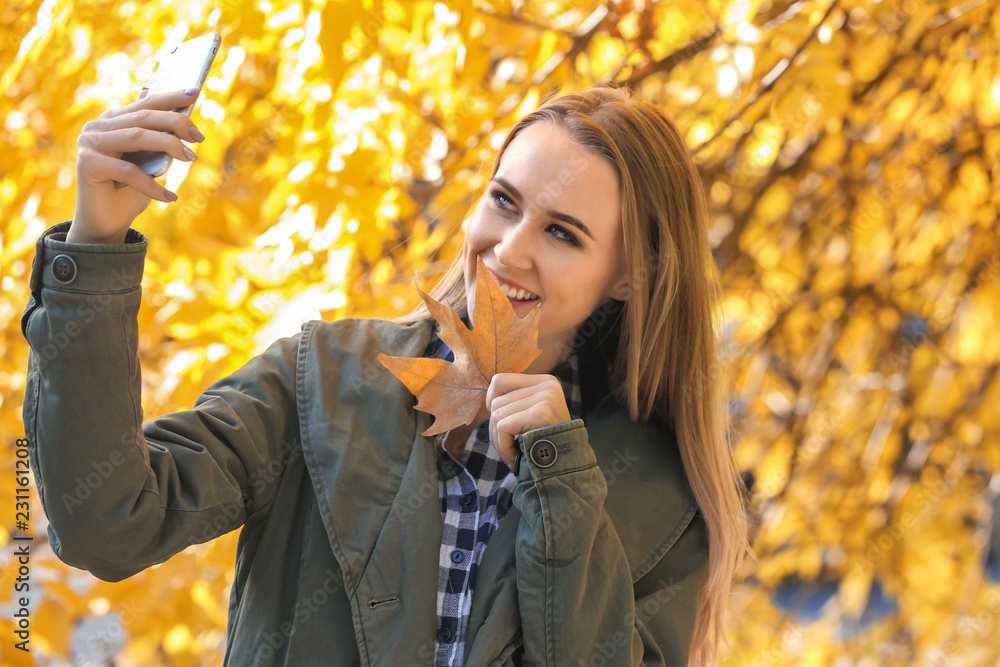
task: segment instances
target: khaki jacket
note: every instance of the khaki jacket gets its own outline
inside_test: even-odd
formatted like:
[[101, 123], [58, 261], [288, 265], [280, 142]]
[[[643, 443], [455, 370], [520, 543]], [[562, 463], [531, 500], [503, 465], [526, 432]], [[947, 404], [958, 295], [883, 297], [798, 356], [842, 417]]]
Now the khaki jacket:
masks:
[[[421, 356], [433, 332], [433, 321], [401, 326], [387, 321], [354, 319], [306, 323], [299, 334], [279, 340], [241, 369], [205, 390], [192, 409], [142, 422], [137, 320], [146, 239], [134, 229], [122, 245], [68, 244], [64, 222], [40, 237], [31, 277], [31, 298], [21, 324], [32, 350], [23, 413], [33, 471], [48, 520], [51, 545], [60, 559], [108, 581], [119, 581], [184, 549], [241, 527], [227, 633], [226, 665], [428, 665], [433, 664], [439, 553], [442, 533], [434, 443], [422, 435], [432, 418], [414, 410], [414, 397], [376, 359], [375, 350], [402, 356]], [[522, 436], [522, 460], [510, 510], [486, 548], [478, 573], [465, 656], [466, 665], [686, 665], [707, 558], [707, 539], [670, 430], [635, 422], [608, 396], [592, 402], [585, 419], [533, 430]], [[530, 456], [533, 443], [547, 438], [558, 453], [551, 467], [538, 467]]]

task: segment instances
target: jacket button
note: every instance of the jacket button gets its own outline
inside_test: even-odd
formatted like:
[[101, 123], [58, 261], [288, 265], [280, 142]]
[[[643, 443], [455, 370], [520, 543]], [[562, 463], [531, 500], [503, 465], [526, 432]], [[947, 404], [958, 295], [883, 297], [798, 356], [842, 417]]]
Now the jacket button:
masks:
[[547, 468], [553, 465], [557, 458], [557, 451], [555, 445], [548, 440], [540, 439], [533, 443], [530, 449], [529, 455], [533, 463], [540, 468]]
[[453, 639], [453, 634], [450, 628], [446, 627], [443, 627], [438, 630], [437, 635], [437, 639], [442, 643], [448, 643]]
[[74, 281], [77, 274], [77, 267], [73, 258], [64, 254], [62, 254], [55, 257], [52, 264], [52, 271], [56, 280], [63, 284], [68, 284]]

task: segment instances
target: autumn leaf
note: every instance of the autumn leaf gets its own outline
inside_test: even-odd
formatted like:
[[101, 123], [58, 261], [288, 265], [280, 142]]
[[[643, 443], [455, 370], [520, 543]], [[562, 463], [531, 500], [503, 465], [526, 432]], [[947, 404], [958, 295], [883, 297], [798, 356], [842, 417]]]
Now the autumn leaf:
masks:
[[518, 318], [507, 296], [480, 260], [477, 264], [475, 303], [472, 315], [473, 329], [468, 329], [453, 309], [436, 301], [417, 288], [432, 315], [442, 328], [438, 336], [455, 354], [455, 362], [448, 362], [441, 359], [394, 357], [377, 352], [379, 360], [418, 398], [417, 409], [432, 414], [436, 420], [422, 435], [429, 436], [446, 432], [458, 426], [470, 424], [483, 404], [490, 381], [496, 373], [520, 373], [542, 352], [537, 346], [539, 308], [537, 306], [523, 319]]

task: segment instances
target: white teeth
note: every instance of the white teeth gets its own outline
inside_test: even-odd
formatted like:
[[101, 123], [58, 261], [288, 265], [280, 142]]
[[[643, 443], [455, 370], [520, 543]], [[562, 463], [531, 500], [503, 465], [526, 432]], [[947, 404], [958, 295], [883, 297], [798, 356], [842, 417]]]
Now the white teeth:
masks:
[[500, 288], [506, 295], [512, 299], [525, 301], [537, 299], [537, 295], [534, 294], [523, 289], [517, 289], [505, 284], [500, 283]]

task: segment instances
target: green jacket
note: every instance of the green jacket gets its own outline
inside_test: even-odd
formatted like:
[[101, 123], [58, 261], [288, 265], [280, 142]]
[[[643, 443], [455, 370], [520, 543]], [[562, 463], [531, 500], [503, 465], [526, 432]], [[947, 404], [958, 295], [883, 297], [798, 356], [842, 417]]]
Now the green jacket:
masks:
[[[191, 409], [143, 422], [137, 352], [137, 314], [146, 239], [134, 229], [122, 245], [66, 244], [64, 222], [39, 238], [22, 329], [32, 348], [23, 413], [31, 458], [55, 553], [65, 562], [109, 581], [121, 580], [184, 549], [241, 527], [229, 611], [226, 665], [426, 665], [433, 664], [439, 553], [442, 531], [434, 443], [420, 434], [432, 419], [413, 408], [415, 398], [376, 360], [376, 350], [403, 356], [422, 355], [434, 330], [431, 321], [402, 326], [388, 321], [356, 319], [309, 323], [204, 392]], [[686, 665], [707, 557], [706, 530], [688, 486], [671, 431], [633, 422], [611, 398], [602, 399], [582, 419], [530, 431], [521, 438], [523, 455], [511, 508], [486, 548], [478, 573], [465, 656], [466, 665]], [[540, 469], [527, 454], [539, 438], [549, 439], [558, 451], [554, 465]]]

